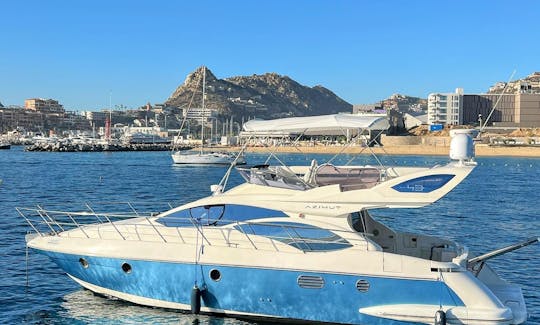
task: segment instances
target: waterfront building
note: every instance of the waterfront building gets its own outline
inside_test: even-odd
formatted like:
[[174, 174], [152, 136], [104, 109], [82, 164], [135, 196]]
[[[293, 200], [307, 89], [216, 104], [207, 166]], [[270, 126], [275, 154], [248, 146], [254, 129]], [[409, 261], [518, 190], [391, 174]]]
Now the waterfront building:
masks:
[[[540, 93], [535, 93], [535, 89], [536, 85], [531, 86], [531, 84], [522, 82], [513, 86], [511, 93], [506, 92], [503, 94], [463, 94], [463, 90], [458, 88], [455, 93], [433, 93], [428, 95], [428, 124], [459, 125], [473, 125], [483, 123], [489, 117], [488, 125], [499, 127], [540, 127]], [[491, 87], [499, 89], [502, 92], [504, 88], [504, 82]]]
[[463, 124], [462, 108], [463, 102], [463, 89], [458, 87], [454, 93], [432, 93], [428, 95], [428, 124], [434, 124], [459, 125]]
[[30, 99], [25, 99], [25, 108], [29, 110], [50, 113], [55, 113], [62, 114], [66, 112], [63, 107], [57, 100], [51, 99], [35, 98]]
[[464, 124], [473, 124], [482, 120], [482, 124], [495, 106], [495, 109], [491, 115], [489, 125], [504, 127], [540, 127], [540, 94], [526, 93], [517, 93], [515, 94], [487, 94], [465, 95], [463, 99], [463, 110]]
[[88, 120], [94, 125], [104, 125], [105, 121], [109, 114], [109, 112], [105, 111], [83, 111], [82, 113], [86, 118]]
[[89, 123], [82, 117], [75, 112], [61, 113], [52, 113], [47, 111], [43, 111], [28, 109], [25, 107], [11, 106], [0, 108], [0, 131], [2, 133], [18, 129], [23, 129], [27, 131], [34, 131], [45, 132], [52, 129], [61, 130], [75, 129], [80, 130], [86, 130], [90, 128]]

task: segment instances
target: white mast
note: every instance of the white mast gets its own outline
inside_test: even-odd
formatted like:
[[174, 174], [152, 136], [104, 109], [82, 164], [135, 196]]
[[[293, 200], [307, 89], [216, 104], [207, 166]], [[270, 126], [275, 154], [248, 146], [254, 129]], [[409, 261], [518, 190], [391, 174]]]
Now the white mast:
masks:
[[207, 67], [203, 66], [203, 79], [202, 98], [202, 103], [201, 122], [201, 147], [200, 152], [201, 156], [203, 154], [204, 136], [204, 125], [205, 115], [204, 117], [205, 111], [205, 80], [206, 68]]

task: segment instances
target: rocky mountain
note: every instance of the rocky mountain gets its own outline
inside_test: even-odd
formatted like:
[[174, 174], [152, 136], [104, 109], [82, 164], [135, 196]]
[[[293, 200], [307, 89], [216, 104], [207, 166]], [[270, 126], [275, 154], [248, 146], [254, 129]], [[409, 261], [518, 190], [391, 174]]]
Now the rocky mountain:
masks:
[[228, 116], [229, 115], [264, 118], [273, 118], [291, 116], [307, 116], [345, 112], [352, 112], [352, 105], [340, 98], [331, 91], [321, 86], [310, 87], [302, 85], [288, 77], [273, 73], [267, 73], [263, 75], [241, 76], [219, 79], [206, 67], [200, 67], [187, 76], [183, 84], [179, 86], [165, 103], [165, 105], [182, 108], [191, 107], [201, 107], [202, 95], [202, 77], [204, 69], [206, 69], [206, 92], [205, 107], [212, 109], [216, 109], [220, 115]]

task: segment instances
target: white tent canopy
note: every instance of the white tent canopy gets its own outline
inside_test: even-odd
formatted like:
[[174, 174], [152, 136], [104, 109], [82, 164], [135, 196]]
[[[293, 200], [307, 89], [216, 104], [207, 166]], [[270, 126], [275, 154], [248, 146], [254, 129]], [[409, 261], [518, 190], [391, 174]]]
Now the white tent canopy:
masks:
[[389, 125], [386, 117], [376, 116], [378, 117], [347, 114], [334, 114], [328, 115], [302, 117], [296, 117], [268, 120], [251, 120], [243, 124], [244, 131], [249, 132], [278, 132], [301, 133], [309, 135], [317, 135], [333, 133], [333, 131], [341, 131], [349, 129], [374, 130], [383, 130], [387, 129]]

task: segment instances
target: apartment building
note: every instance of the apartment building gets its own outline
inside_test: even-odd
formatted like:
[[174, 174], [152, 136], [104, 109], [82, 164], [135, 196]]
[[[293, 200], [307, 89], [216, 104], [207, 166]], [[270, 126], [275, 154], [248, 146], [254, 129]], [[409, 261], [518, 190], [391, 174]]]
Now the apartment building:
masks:
[[56, 100], [51, 99], [35, 98], [30, 99], [25, 99], [25, 108], [29, 110], [50, 113], [56, 113], [61, 114], [65, 113], [63, 106]]
[[81, 128], [88, 127], [81, 120], [71, 116], [72, 114], [47, 113], [42, 111], [35, 111], [30, 109], [19, 107], [4, 107], [0, 109], [0, 132], [2, 133], [21, 128], [30, 131], [43, 131], [60, 128], [58, 129]]
[[463, 118], [462, 114], [463, 108], [463, 89], [458, 87], [454, 93], [432, 93], [428, 95], [428, 124], [436, 124], [459, 125], [463, 124]]

